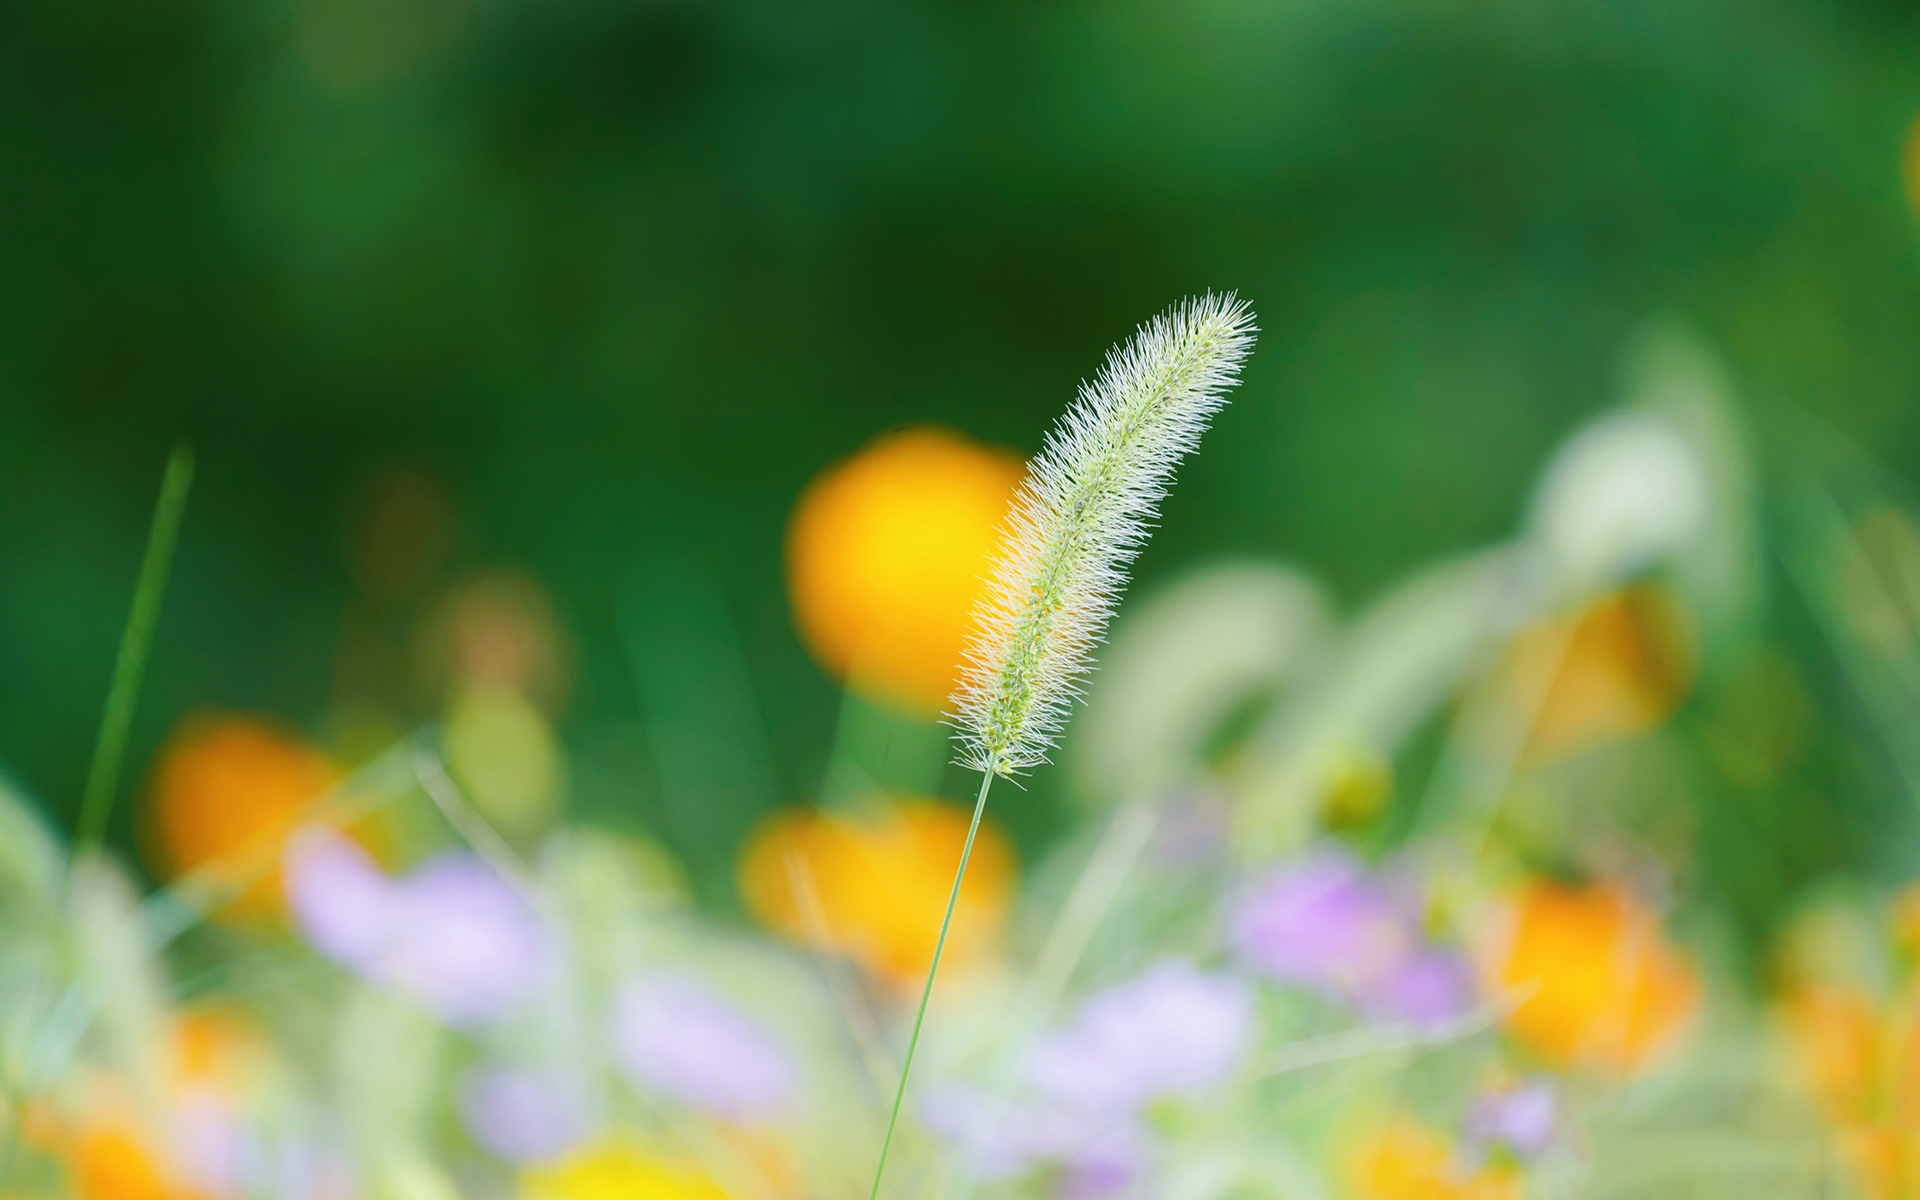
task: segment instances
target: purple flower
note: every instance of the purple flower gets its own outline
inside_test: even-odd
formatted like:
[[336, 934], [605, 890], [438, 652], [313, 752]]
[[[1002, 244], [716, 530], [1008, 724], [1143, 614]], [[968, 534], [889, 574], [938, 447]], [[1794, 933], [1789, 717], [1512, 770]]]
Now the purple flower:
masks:
[[1153, 1140], [1137, 1122], [1129, 1122], [1108, 1128], [1099, 1136], [1065, 1157], [1065, 1172], [1058, 1192], [1068, 1200], [1103, 1200], [1124, 1194], [1144, 1175], [1151, 1163]]
[[703, 1111], [733, 1119], [759, 1121], [776, 1119], [789, 1112], [798, 1091], [797, 1071], [788, 1053], [752, 1020], [693, 981], [674, 975], [633, 976], [620, 989], [613, 1003], [611, 1039], [615, 1059], [632, 1079]]
[[1083, 1004], [1070, 1026], [1041, 1038], [1028, 1065], [1028, 1078], [1036, 1090], [1052, 1102], [1087, 1112], [1133, 1112], [1162, 1096], [1199, 1092], [1224, 1080], [1235, 1067], [1252, 1026], [1253, 998], [1244, 983], [1229, 977], [1204, 974], [1187, 964], [1171, 960], [1151, 968], [1133, 980], [1098, 991]]
[[1347, 996], [1359, 992], [1382, 977], [1409, 950], [1408, 921], [1356, 862], [1343, 854], [1324, 852], [1304, 862], [1272, 872], [1256, 884], [1231, 916], [1231, 937], [1243, 956], [1253, 967], [1278, 980]]
[[343, 1200], [356, 1194], [351, 1166], [343, 1153], [309, 1127], [308, 1114], [303, 1114], [290, 1126], [272, 1117], [263, 1124], [249, 1117], [233, 1096], [218, 1088], [200, 1083], [187, 1085], [175, 1098], [167, 1118], [168, 1149], [181, 1176], [181, 1193], [221, 1200], [267, 1195], [295, 1200]]
[[1359, 998], [1361, 1006], [1372, 1015], [1411, 1021], [1440, 1021], [1464, 1013], [1472, 1003], [1473, 986], [1469, 969], [1463, 956], [1427, 946], [1409, 953]]
[[299, 927], [314, 947], [368, 979], [402, 994], [451, 1024], [470, 1027], [494, 1019], [537, 985], [550, 968], [556, 951], [549, 930], [515, 890], [472, 854], [451, 853], [436, 857], [402, 880], [388, 879], [358, 845], [336, 835], [318, 834], [302, 838], [290, 853], [285, 872], [287, 896]]
[[1065, 1169], [1064, 1191], [1090, 1198], [1116, 1193], [1146, 1168], [1151, 1156], [1152, 1138], [1132, 1113], [1091, 1113], [1048, 1102], [1035, 1103], [1032, 1099], [998, 1100], [984, 1090], [964, 1084], [944, 1084], [928, 1088], [920, 1106], [923, 1125], [959, 1147], [969, 1167], [981, 1181], [994, 1182], [1018, 1176], [1044, 1163], [1058, 1164]]
[[284, 887], [294, 916], [305, 938], [326, 956], [347, 964], [356, 964], [376, 957], [388, 923], [393, 890], [391, 881], [359, 846], [344, 837], [311, 830], [294, 840], [284, 871]]
[[297, 1134], [266, 1146], [258, 1162], [259, 1178], [248, 1190], [248, 1194], [283, 1196], [291, 1200], [339, 1200], [359, 1194], [351, 1162], [343, 1152], [330, 1141], [307, 1134]]
[[1273, 979], [1314, 990], [1378, 1016], [1423, 1020], [1456, 1015], [1470, 1002], [1470, 977], [1460, 956], [1428, 945], [1412, 912], [1349, 856], [1339, 851], [1324, 850], [1302, 862], [1273, 871], [1255, 883], [1234, 908], [1229, 919], [1231, 939], [1248, 965]]
[[189, 1086], [175, 1101], [171, 1115], [171, 1146], [179, 1166], [196, 1191], [207, 1196], [223, 1198], [240, 1195], [245, 1181], [243, 1175], [252, 1146], [249, 1132], [227, 1097], [209, 1086]]
[[470, 854], [450, 854], [434, 859], [397, 885], [401, 932], [387, 947], [382, 974], [399, 990], [458, 1024], [484, 1021], [527, 992], [548, 965], [553, 948], [546, 929], [522, 897], [481, 860]]
[[970, 1169], [981, 1179], [990, 1183], [1023, 1173], [1040, 1160], [1059, 1157], [1093, 1136], [1085, 1120], [1062, 1110], [1045, 1111], [1014, 1101], [998, 1102], [984, 1090], [966, 1084], [950, 1083], [928, 1086], [919, 1105], [923, 1125], [959, 1147]]
[[1218, 859], [1229, 842], [1232, 824], [1231, 805], [1222, 797], [1202, 791], [1176, 793], [1169, 796], [1154, 828], [1148, 851], [1154, 861], [1170, 868], [1203, 868]]
[[1185, 962], [1168, 961], [1088, 997], [1068, 1025], [1042, 1036], [1034, 1045], [1015, 1096], [1000, 1100], [974, 1087], [954, 1084], [929, 1090], [921, 1108], [924, 1124], [960, 1147], [972, 1169], [985, 1181], [1009, 1178], [1048, 1162], [1062, 1168], [1061, 1194], [1080, 1200], [1100, 1200], [1126, 1191], [1152, 1161], [1153, 1139], [1140, 1120], [1141, 1111], [1160, 1099], [1202, 1092], [1229, 1079], [1244, 1052], [1253, 1026], [1253, 996], [1244, 982], [1229, 976], [1203, 973]]
[[1498, 1143], [1522, 1159], [1536, 1158], [1550, 1148], [1557, 1134], [1557, 1101], [1553, 1088], [1544, 1080], [1534, 1080], [1507, 1090], [1484, 1093], [1474, 1099], [1465, 1119], [1465, 1130], [1468, 1138], [1483, 1145]]
[[500, 1158], [514, 1162], [536, 1161], [560, 1155], [582, 1141], [590, 1129], [589, 1107], [578, 1083], [566, 1076], [517, 1068], [493, 1067], [477, 1070], [468, 1076], [460, 1089], [459, 1106], [463, 1121], [476, 1142]]

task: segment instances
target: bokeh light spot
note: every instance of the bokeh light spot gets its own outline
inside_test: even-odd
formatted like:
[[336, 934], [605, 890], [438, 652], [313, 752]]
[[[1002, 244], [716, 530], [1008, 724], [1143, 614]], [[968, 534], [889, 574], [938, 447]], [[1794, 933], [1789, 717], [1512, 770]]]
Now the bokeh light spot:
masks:
[[[953, 806], [901, 797], [862, 817], [792, 810], [769, 817], [752, 835], [740, 867], [740, 890], [750, 910], [763, 922], [789, 936], [845, 954], [882, 977], [903, 983], [922, 978], [930, 960], [968, 825], [968, 815]], [[1003, 833], [983, 820], [956, 909], [942, 970], [961, 967], [991, 947], [1003, 921], [1015, 883], [1014, 855]]]
[[974, 605], [982, 589], [996, 535], [1025, 467], [1018, 457], [938, 428], [915, 428], [880, 436], [849, 460], [828, 468], [802, 494], [789, 523], [786, 554], [790, 598], [797, 627], [810, 650], [830, 672], [868, 695], [930, 716], [943, 710], [955, 680]]

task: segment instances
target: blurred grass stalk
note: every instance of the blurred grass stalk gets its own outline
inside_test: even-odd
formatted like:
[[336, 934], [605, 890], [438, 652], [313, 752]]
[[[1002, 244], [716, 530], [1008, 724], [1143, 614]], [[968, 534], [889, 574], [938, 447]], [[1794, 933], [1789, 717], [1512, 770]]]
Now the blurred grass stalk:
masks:
[[718, 579], [692, 555], [673, 547], [661, 547], [644, 556], [623, 593], [621, 635], [650, 758], [662, 801], [663, 830], [672, 846], [695, 867], [695, 878], [704, 881], [703, 900], [721, 907], [733, 902], [726, 869], [747, 830], [776, 805], [780, 791], [738, 628]]
[[75, 835], [75, 858], [96, 849], [105, 837], [118, 782], [126, 742], [194, 471], [194, 455], [184, 440], [174, 446], [165, 469], [127, 622], [124, 628], [96, 742]]

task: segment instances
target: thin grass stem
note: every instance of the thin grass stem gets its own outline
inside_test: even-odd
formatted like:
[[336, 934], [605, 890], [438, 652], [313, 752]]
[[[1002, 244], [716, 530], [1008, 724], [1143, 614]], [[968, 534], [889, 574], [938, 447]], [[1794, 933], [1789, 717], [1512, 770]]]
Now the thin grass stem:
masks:
[[175, 445], [166, 466], [129, 615], [122, 634], [76, 828], [76, 855], [97, 847], [106, 835], [128, 734], [194, 470], [194, 458], [190, 447], [183, 442]]
[[[1159, 824], [1162, 809], [1156, 800], [1136, 796], [1114, 815], [1067, 897], [1010, 1009], [1008, 1049], [1000, 1066], [988, 1128], [996, 1127], [1010, 1111], [1027, 1041], [1050, 1017], [1093, 937]], [[960, 1178], [956, 1200], [969, 1200], [979, 1181], [957, 1144], [950, 1153], [935, 1197], [948, 1195], [947, 1181], [957, 1174]]]
[[995, 772], [982, 772], [982, 780], [967, 833], [903, 1060], [900, 1077], [881, 1146], [869, 1200], [877, 1200], [892, 1139], [904, 1098], [912, 1065], [934, 982], [990, 788]]

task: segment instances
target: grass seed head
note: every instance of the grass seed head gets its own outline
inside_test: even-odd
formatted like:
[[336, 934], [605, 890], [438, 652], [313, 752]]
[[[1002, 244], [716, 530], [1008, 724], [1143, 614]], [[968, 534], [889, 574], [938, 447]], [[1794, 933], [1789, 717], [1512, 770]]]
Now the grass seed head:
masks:
[[1042, 763], [1063, 728], [1127, 578], [1128, 567], [1144, 544], [1179, 461], [1195, 449], [1210, 419], [1223, 405], [1255, 338], [1253, 313], [1232, 295], [1207, 295], [1181, 304], [1143, 325], [1129, 341], [1111, 351], [1095, 380], [1086, 384], [1033, 460], [1003, 528], [987, 590], [977, 606], [961, 678], [952, 700], [963, 766], [1009, 776]]

